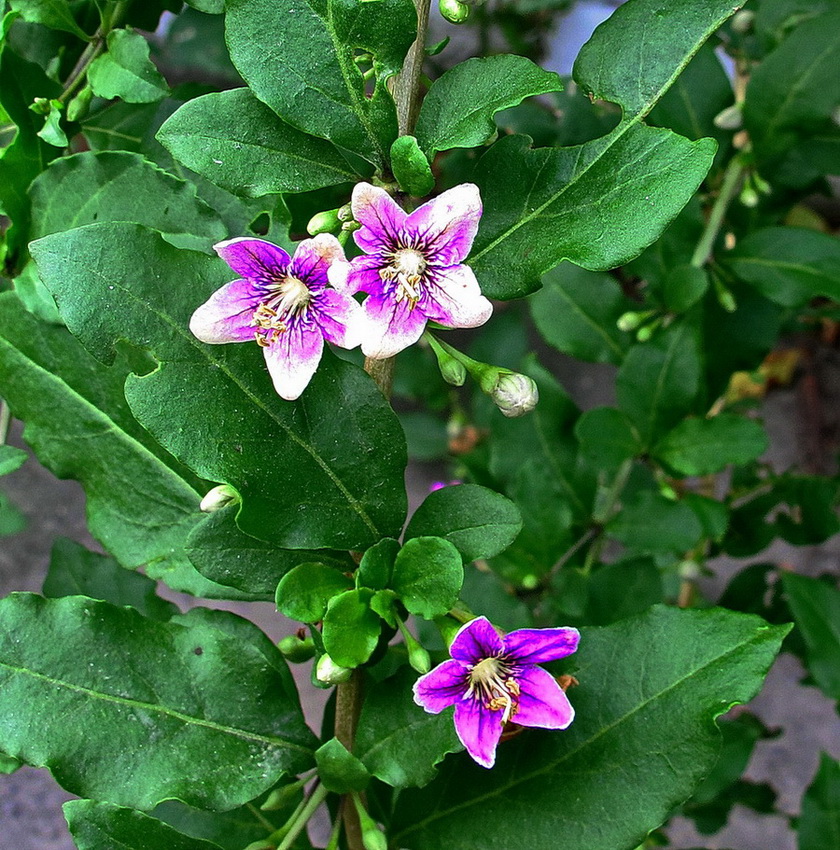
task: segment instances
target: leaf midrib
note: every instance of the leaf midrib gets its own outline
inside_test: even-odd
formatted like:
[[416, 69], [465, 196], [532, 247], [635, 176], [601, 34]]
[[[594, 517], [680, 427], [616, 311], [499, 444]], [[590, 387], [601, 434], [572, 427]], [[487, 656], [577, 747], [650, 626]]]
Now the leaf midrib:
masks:
[[757, 634], [714, 657], [640, 703], [631, 710], [596, 732], [593, 736], [565, 754], [560, 758], [525, 776], [519, 777], [484, 794], [453, 806], [445, 811], [437, 812], [394, 835], [395, 840], [420, 829], [432, 822], [449, 816], [462, 809], [468, 808], [500, 795], [504, 795], [512, 788], [555, 770], [564, 763], [634, 716], [656, 700], [660, 699], [695, 676], [700, 674], [747, 646], [763, 640], [770, 627], [764, 626]]
[[[540, 217], [545, 210], [552, 205], [568, 190], [575, 186], [631, 128], [641, 123], [644, 118], [658, 101], [671, 86], [710, 35], [732, 14], [728, 12], [711, 25], [695, 44], [694, 48], [683, 59], [672, 74], [657, 91], [653, 93], [638, 112], [630, 118], [621, 122], [612, 132], [600, 140], [585, 143], [579, 148], [608, 139], [600, 154], [540, 206], [536, 207], [530, 214], [521, 218], [481, 250], [469, 258], [470, 265], [474, 265], [482, 257], [520, 228]], [[640, 44], [640, 49], [644, 49], [644, 44]]]
[[58, 688], [63, 688], [101, 701], [143, 710], [164, 715], [187, 724], [205, 728], [241, 739], [271, 746], [285, 748], [311, 754], [312, 750], [296, 743], [272, 736], [265, 735], [225, 725], [208, 719], [195, 717], [162, 705], [100, 692], [87, 687], [43, 674], [25, 667], [18, 667], [0, 660], [0, 666], [15, 674], [28, 676]]

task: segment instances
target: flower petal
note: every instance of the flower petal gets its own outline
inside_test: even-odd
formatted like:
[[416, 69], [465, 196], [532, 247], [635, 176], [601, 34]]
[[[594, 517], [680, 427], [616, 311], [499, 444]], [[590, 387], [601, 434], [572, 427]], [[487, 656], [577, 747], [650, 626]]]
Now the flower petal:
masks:
[[490, 318], [493, 308], [491, 302], [482, 295], [473, 271], [468, 266], [462, 264], [446, 267], [431, 267], [427, 270], [423, 298], [421, 306], [427, 318], [449, 327], [462, 328], [476, 327], [484, 323]]
[[351, 267], [348, 276], [346, 290], [350, 295], [360, 291], [373, 295], [381, 295], [384, 291], [384, 283], [379, 271], [387, 265], [387, 261], [382, 259], [378, 254], [355, 257], [350, 263]]
[[255, 282], [269, 283], [285, 276], [291, 260], [287, 252], [278, 246], [264, 240], [247, 237], [239, 237], [218, 243], [213, 246], [218, 255], [238, 274]]
[[310, 289], [326, 287], [328, 281], [328, 270], [333, 263], [345, 262], [344, 250], [334, 235], [324, 233], [310, 239], [306, 239], [298, 243], [289, 268], [289, 274], [306, 283]]
[[351, 296], [326, 288], [316, 295], [312, 305], [315, 320], [320, 328], [324, 337], [328, 342], [346, 349], [352, 349], [361, 344], [364, 331], [364, 316], [361, 306]]
[[263, 296], [263, 291], [249, 280], [235, 280], [219, 288], [210, 298], [193, 313], [190, 322], [190, 330], [200, 341], [211, 344], [218, 344], [254, 340], [253, 315]]
[[408, 216], [404, 230], [407, 235], [420, 237], [428, 261], [448, 265], [462, 262], [470, 252], [479, 224], [482, 208], [478, 187], [473, 184], [465, 183], [448, 190], [420, 207]]
[[276, 391], [282, 398], [292, 401], [300, 396], [310, 381], [321, 359], [324, 343], [320, 329], [314, 323], [303, 321], [290, 321], [286, 331], [280, 334], [276, 341], [264, 349], [264, 357]]
[[505, 656], [520, 664], [536, 664], [548, 662], [568, 656], [576, 651], [580, 637], [578, 630], [569, 626], [559, 628], [533, 629], [520, 629], [506, 635], [504, 639]]
[[493, 711], [485, 707], [479, 700], [469, 698], [459, 701], [456, 705], [454, 719], [456, 733], [470, 755], [477, 763], [486, 768], [492, 768], [495, 762], [496, 749], [503, 730], [502, 718], [503, 710]]
[[512, 718], [514, 723], [524, 726], [553, 729], [566, 729], [574, 718], [574, 710], [564, 692], [550, 673], [538, 666], [529, 666], [517, 673], [516, 677], [521, 691], [517, 710]]
[[487, 618], [481, 616], [470, 621], [459, 629], [450, 647], [450, 654], [453, 659], [470, 664], [475, 664], [482, 659], [499, 655], [503, 649], [503, 643], [502, 638]]
[[354, 187], [351, 204], [354, 217], [363, 227], [354, 232], [354, 239], [359, 247], [367, 253], [374, 253], [383, 250], [392, 250], [397, 244], [397, 240], [407, 215], [397, 204], [385, 190], [363, 182]]
[[367, 356], [379, 359], [393, 356], [414, 343], [422, 336], [426, 323], [426, 318], [421, 309], [411, 309], [411, 302], [407, 299], [398, 302], [391, 296], [369, 295], [362, 305], [365, 321], [361, 346], [363, 353]]
[[414, 684], [414, 701], [430, 713], [437, 714], [462, 699], [466, 692], [468, 685], [467, 680], [468, 672], [463, 664], [454, 660], [447, 660], [428, 673], [420, 677]]

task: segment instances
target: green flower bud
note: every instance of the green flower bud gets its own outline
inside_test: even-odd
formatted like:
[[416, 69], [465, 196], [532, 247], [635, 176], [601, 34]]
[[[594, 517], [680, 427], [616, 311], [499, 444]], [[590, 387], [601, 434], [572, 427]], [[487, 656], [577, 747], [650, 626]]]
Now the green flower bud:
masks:
[[301, 780], [272, 790], [265, 801], [259, 808], [263, 811], [276, 811], [287, 807], [291, 804], [296, 802], [301, 789], [305, 783]]
[[743, 125], [743, 117], [741, 105], [734, 104], [720, 111], [714, 118], [713, 122], [716, 127], [726, 130], [739, 130]]
[[93, 94], [91, 87], [86, 84], [81, 90], [69, 103], [67, 107], [66, 113], [68, 120], [73, 121], [79, 120], [87, 115]]
[[627, 312], [620, 316], [616, 323], [619, 330], [626, 332], [632, 332], [638, 328], [652, 316], [654, 315], [655, 311], [650, 310], [646, 311], [633, 311]]
[[207, 513], [213, 513], [232, 504], [237, 504], [240, 500], [239, 495], [234, 488], [227, 484], [216, 486], [209, 491], [200, 502], [200, 510]]
[[431, 668], [431, 660], [429, 654], [425, 649], [411, 634], [407, 629], [402, 621], [398, 620], [398, 627], [405, 642], [410, 666], [420, 674], [424, 674], [429, 672]]
[[448, 21], [454, 24], [460, 24], [465, 22], [468, 18], [470, 14], [471, 8], [458, 0], [439, 0], [439, 10], [442, 16]]
[[539, 396], [537, 385], [532, 379], [525, 375], [496, 368], [495, 375], [489, 369], [482, 377], [480, 383], [482, 390], [489, 395], [504, 416], [511, 418], [521, 416], [533, 410], [538, 402]]
[[366, 850], [388, 850], [387, 841], [383, 833], [376, 827], [363, 831], [362, 836], [362, 842]]
[[755, 12], [751, 10], [741, 10], [733, 16], [731, 25], [734, 32], [741, 34], [747, 34], [752, 28], [755, 16]]
[[307, 225], [307, 232], [313, 236], [323, 233], [331, 233], [339, 229], [341, 222], [338, 214], [340, 209], [333, 209], [318, 213], [311, 218]]
[[349, 203], [344, 205], [337, 210], [337, 214], [339, 221], [344, 222], [352, 221], [354, 218], [351, 205]]
[[315, 651], [315, 646], [311, 637], [300, 638], [296, 635], [288, 635], [279, 642], [278, 647], [280, 651], [287, 660], [292, 663], [302, 663], [309, 660], [314, 657]]
[[336, 664], [329, 655], [325, 653], [318, 661], [316, 669], [316, 678], [321, 682], [326, 684], [335, 685], [348, 681], [352, 675], [353, 670]]

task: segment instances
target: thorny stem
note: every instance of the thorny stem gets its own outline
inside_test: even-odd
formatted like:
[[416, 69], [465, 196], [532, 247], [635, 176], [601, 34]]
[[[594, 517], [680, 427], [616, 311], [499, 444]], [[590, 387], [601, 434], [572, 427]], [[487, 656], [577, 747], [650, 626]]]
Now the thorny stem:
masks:
[[711, 258], [714, 243], [721, 229], [727, 208], [737, 193], [745, 170], [740, 156], [735, 156], [727, 166], [718, 196], [713, 206], [704, 230], [693, 254], [690, 263], [694, 268], [702, 268]]

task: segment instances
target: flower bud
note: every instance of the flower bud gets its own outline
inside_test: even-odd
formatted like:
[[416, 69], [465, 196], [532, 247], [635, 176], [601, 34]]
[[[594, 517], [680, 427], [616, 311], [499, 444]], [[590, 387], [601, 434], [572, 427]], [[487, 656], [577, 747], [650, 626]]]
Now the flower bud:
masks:
[[362, 836], [362, 842], [366, 850], [387, 850], [387, 841], [384, 835], [375, 825], [374, 827], [363, 831]]
[[352, 221], [354, 218], [352, 210], [351, 204], [348, 203], [337, 209], [337, 216], [340, 222], [345, 222]]
[[469, 16], [471, 11], [469, 6], [457, 0], [439, 0], [439, 10], [442, 16], [448, 21], [454, 24], [460, 24], [465, 22]]
[[713, 124], [720, 129], [729, 130], [739, 130], [743, 125], [743, 116], [741, 106], [736, 103], [720, 111], [713, 119]]
[[431, 660], [429, 654], [421, 644], [410, 633], [403, 622], [398, 619], [398, 627], [405, 642], [409, 663], [412, 668], [420, 674], [424, 674], [429, 672], [431, 668]]
[[238, 503], [240, 499], [239, 495], [234, 488], [227, 484], [216, 486], [209, 491], [200, 502], [200, 510], [207, 513], [213, 513], [227, 506]]
[[485, 373], [481, 380], [481, 387], [492, 399], [504, 416], [511, 418], [521, 416], [533, 410], [538, 402], [539, 396], [537, 385], [532, 379], [525, 375], [504, 370], [499, 369], [495, 370], [495, 381], [491, 382], [491, 372]]
[[733, 31], [739, 34], [747, 34], [752, 28], [755, 16], [755, 12], [751, 10], [741, 10], [733, 16], [731, 24]]
[[68, 104], [66, 113], [68, 120], [73, 121], [79, 120], [87, 115], [93, 94], [91, 87], [87, 84], [81, 90]]
[[259, 808], [263, 811], [276, 811], [287, 807], [296, 802], [301, 789], [305, 783], [301, 780], [282, 786], [271, 791], [267, 798]]
[[315, 648], [314, 643], [311, 637], [302, 638], [297, 635], [288, 635], [279, 642], [278, 648], [288, 662], [295, 663], [302, 663], [311, 659], [315, 653]]
[[318, 661], [316, 669], [316, 678], [321, 682], [326, 684], [335, 685], [348, 681], [352, 675], [352, 669], [347, 668], [337, 664], [333, 660], [326, 652]]
[[339, 229], [341, 222], [339, 215], [339, 208], [330, 210], [319, 212], [310, 219], [307, 225], [307, 232], [313, 236], [323, 233], [331, 233]]
[[646, 311], [633, 311], [627, 312], [620, 316], [616, 323], [619, 330], [626, 332], [631, 332], [637, 329], [656, 312], [652, 310]]

